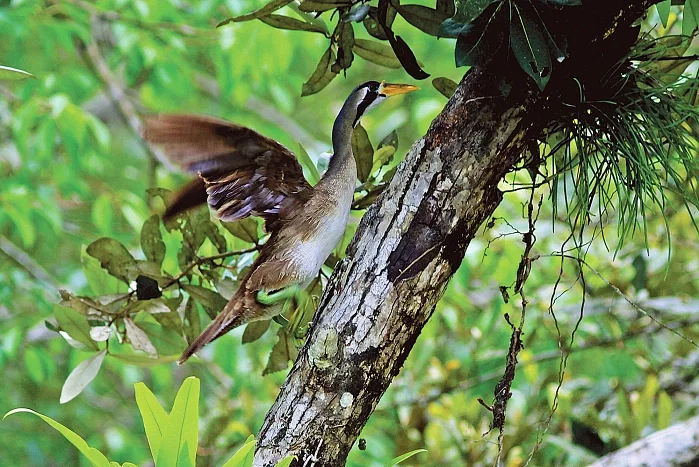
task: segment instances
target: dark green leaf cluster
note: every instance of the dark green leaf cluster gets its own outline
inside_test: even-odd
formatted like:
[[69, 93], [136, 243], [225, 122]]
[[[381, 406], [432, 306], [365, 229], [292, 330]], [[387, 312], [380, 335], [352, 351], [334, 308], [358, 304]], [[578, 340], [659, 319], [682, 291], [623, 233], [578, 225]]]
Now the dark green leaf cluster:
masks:
[[580, 5], [580, 0], [543, 0], [539, 1], [525, 0], [481, 0], [473, 1], [463, 0], [457, 3], [457, 12], [455, 16], [443, 22], [438, 31], [440, 37], [456, 38], [455, 57], [456, 66], [484, 66], [496, 59], [505, 59], [510, 52], [515, 57], [519, 65], [536, 83], [540, 90], [544, 89], [550, 78], [554, 67], [554, 60], [561, 62], [567, 57], [566, 46], [567, 40], [563, 32], [555, 30], [556, 22], [556, 15], [561, 7]]

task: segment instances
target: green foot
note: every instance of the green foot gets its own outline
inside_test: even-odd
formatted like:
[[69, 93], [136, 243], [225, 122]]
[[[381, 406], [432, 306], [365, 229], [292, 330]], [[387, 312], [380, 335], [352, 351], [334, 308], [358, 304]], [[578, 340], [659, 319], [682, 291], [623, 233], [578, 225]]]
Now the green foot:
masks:
[[279, 302], [287, 300], [296, 296], [300, 290], [300, 286], [295, 285], [272, 291], [263, 290], [257, 291], [256, 300], [263, 305], [272, 305]]

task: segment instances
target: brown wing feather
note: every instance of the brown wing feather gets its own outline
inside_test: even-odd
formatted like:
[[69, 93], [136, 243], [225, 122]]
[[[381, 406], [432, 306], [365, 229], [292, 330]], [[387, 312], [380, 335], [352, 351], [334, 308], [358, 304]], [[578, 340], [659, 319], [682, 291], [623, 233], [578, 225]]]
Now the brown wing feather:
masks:
[[[307, 200], [313, 189], [304, 178], [302, 169], [293, 153], [281, 144], [250, 129], [222, 120], [210, 117], [183, 114], [179, 115], [162, 115], [145, 119], [144, 139], [161, 147], [169, 159], [186, 170], [198, 173], [204, 182], [209, 204], [223, 221], [234, 221], [252, 215], [260, 216], [271, 222], [276, 221], [281, 212]], [[182, 200], [191, 195], [199, 200], [202, 196], [201, 187], [198, 193], [174, 197], [185, 209], [192, 206]], [[186, 188], [195, 189], [194, 183]]]

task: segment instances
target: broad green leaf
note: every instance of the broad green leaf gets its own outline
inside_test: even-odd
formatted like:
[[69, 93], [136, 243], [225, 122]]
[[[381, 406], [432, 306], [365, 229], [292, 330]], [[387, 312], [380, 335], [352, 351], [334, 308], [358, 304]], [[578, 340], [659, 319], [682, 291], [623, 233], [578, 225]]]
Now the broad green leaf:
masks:
[[321, 58], [315, 70], [308, 80], [308, 81], [303, 84], [301, 96], [306, 96], [314, 94], [318, 92], [324, 88], [339, 74], [331, 70], [331, 65], [335, 60], [335, 55], [332, 48], [328, 48], [321, 57]]
[[256, 440], [251, 434], [243, 445], [222, 467], [247, 467], [252, 465], [254, 455], [254, 451]]
[[268, 15], [258, 18], [258, 19], [268, 25], [279, 29], [317, 32], [325, 35], [326, 31], [318, 24], [309, 23], [298, 19], [286, 16], [273, 14]]
[[221, 296], [221, 295], [214, 291], [200, 286], [188, 284], [185, 284], [181, 287], [186, 291], [195, 299], [202, 304], [210, 307], [215, 310], [221, 310], [227, 304], [227, 300]]
[[540, 90], [543, 90], [550, 78], [552, 67], [551, 56], [546, 39], [543, 34], [544, 26], [540, 21], [531, 19], [523, 10], [515, 5], [513, 17], [510, 24], [511, 44], [513, 52], [521, 67], [529, 76], [533, 78]]
[[321, 177], [319, 172], [316, 166], [303, 146], [299, 142], [299, 150], [297, 156], [297, 158], [302, 167], [303, 168], [309, 183], [313, 185], [317, 184]]
[[378, 171], [385, 165], [389, 163], [395, 154], [397, 150], [392, 146], [384, 146], [376, 150], [373, 155], [373, 159], [374, 161], [370, 172], [376, 176]]
[[699, 1], [693, 0], [686, 0], [683, 11], [682, 24], [682, 34], [688, 36], [692, 35], [697, 28], [699, 24]]
[[242, 343], [244, 344], [256, 341], [270, 328], [271, 320], [267, 319], [267, 320], [252, 321], [246, 325], [245, 330], [242, 337]]
[[338, 36], [339, 36], [338, 42], [337, 55], [335, 62], [331, 66], [331, 72], [336, 73], [349, 68], [354, 59], [353, 47], [355, 43], [354, 32], [352, 23], [340, 23]]
[[3, 420], [9, 416], [16, 413], [30, 413], [39, 417], [60, 433], [84, 455], [90, 462], [92, 466], [99, 467], [109, 467], [109, 460], [98, 450], [89, 446], [84, 439], [74, 432], [60, 423], [47, 416], [26, 408], [17, 408], [4, 415]]
[[351, 142], [353, 154], [357, 165], [357, 174], [358, 178], [362, 183], [366, 181], [371, 173], [373, 162], [374, 149], [369, 139], [366, 130], [359, 123], [355, 128], [352, 135]]
[[448, 18], [450, 15], [422, 5], [411, 4], [403, 5], [396, 3], [395, 6], [399, 13], [408, 23], [427, 34], [434, 36], [438, 36], [441, 23]]
[[181, 325], [177, 312], [164, 313], [153, 315], [145, 311], [140, 311], [134, 318], [134, 322], [139, 328], [145, 332], [151, 342], [157, 350], [159, 355], [173, 355], [182, 351], [185, 342], [182, 336]]
[[194, 377], [188, 377], [183, 383], [178, 392], [162, 436], [157, 459], [155, 463], [156, 467], [194, 467], [198, 442], [198, 405], [200, 389], [200, 381]]
[[159, 266], [161, 265], [166, 253], [166, 247], [163, 241], [160, 229], [160, 219], [157, 214], [150, 217], [143, 225], [140, 236], [141, 247], [147, 260], [153, 262]]
[[455, 0], [456, 12], [454, 19], [464, 24], [471, 23], [485, 11], [489, 5], [500, 0]]
[[11, 204], [5, 203], [3, 206], [3, 212], [12, 220], [15, 225], [16, 231], [22, 240], [23, 245], [27, 247], [33, 246], [36, 240], [36, 230], [30, 216], [30, 210], [19, 209]]
[[84, 389], [96, 376], [100, 368], [106, 354], [107, 350], [105, 349], [100, 351], [91, 357], [77, 365], [75, 369], [69, 374], [61, 390], [60, 401], [61, 404], [68, 402], [81, 393]]
[[153, 393], [148, 389], [144, 383], [139, 382], [134, 385], [135, 391], [136, 403], [140, 411], [146, 435], [152, 455], [153, 459], [157, 459], [159, 449], [164, 431], [167, 424], [168, 415], [159, 403]]
[[62, 331], [66, 332], [70, 337], [90, 348], [98, 351], [98, 346], [92, 339], [90, 335], [90, 327], [86, 316], [73, 309], [65, 307], [61, 305], [55, 305], [54, 310], [54, 315]]
[[36, 77], [30, 73], [22, 70], [6, 66], [0, 65], [0, 80], [21, 80], [29, 78], [33, 78], [36, 79]]
[[448, 18], [441, 23], [439, 28], [437, 37], [444, 38], [457, 38], [462, 31], [466, 28], [472, 28], [472, 26], [457, 21], [451, 18]]
[[81, 260], [83, 272], [92, 291], [96, 295], [112, 294], [124, 290], [128, 288], [118, 279], [108, 274], [100, 265], [100, 261], [87, 254], [85, 246], [81, 250]]
[[357, 55], [366, 60], [385, 67], [390, 68], [397, 69], [401, 68], [401, 64], [392, 48], [382, 43], [364, 39], [355, 39], [353, 52]]
[[294, 361], [298, 355], [298, 351], [288, 333], [283, 327], [280, 327], [277, 333], [278, 339], [269, 356], [268, 362], [263, 372], [263, 376], [272, 373], [286, 369], [290, 361]]
[[458, 85], [457, 83], [447, 78], [443, 77], [439, 77], [432, 80], [432, 83], [436, 90], [449, 99], [453, 95]]
[[396, 151], [398, 148], [398, 135], [396, 130], [392, 130], [389, 134], [384, 137], [378, 144], [377, 149], [383, 148], [387, 146], [392, 146]]
[[339, 7], [345, 7], [351, 4], [351, 0], [302, 0], [299, 6], [299, 10], [305, 12], [320, 12], [327, 11], [335, 9]]
[[424, 452], [428, 451], [425, 449], [417, 449], [401, 455], [393, 459], [384, 465], [384, 467], [393, 467], [397, 465], [415, 455]]
[[223, 227], [236, 237], [246, 242], [256, 244], [259, 239], [257, 222], [251, 218], [246, 218], [230, 223], [226, 222], [222, 223]]
[[125, 246], [113, 238], [103, 237], [91, 243], [86, 250], [89, 255], [99, 260], [101, 264], [102, 268], [106, 269], [110, 274], [128, 284], [130, 281], [130, 269], [136, 268], [136, 262]]
[[672, 0], [664, 0], [656, 5], [657, 12], [664, 28], [667, 28], [667, 25], [670, 13]]
[[250, 20], [260, 18], [280, 9], [285, 6], [292, 2], [294, 0], [274, 0], [269, 3], [263, 7], [253, 12], [243, 15], [236, 17], [229, 18], [218, 23], [217, 28], [232, 22], [241, 22]]
[[158, 354], [156, 349], [145, 332], [136, 325], [131, 318], [126, 317], [123, 319], [125, 327], [126, 336], [134, 349], [146, 352], [150, 357], [157, 357]]
[[294, 460], [296, 460], [296, 456], [290, 455], [278, 462], [275, 466], [276, 467], [289, 467]]

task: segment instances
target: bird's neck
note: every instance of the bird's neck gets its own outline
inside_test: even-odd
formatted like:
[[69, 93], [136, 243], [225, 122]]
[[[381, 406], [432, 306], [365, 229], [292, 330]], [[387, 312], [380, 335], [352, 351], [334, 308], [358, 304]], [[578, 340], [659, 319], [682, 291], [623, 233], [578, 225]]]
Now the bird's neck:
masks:
[[347, 101], [340, 111], [334, 123], [332, 132], [333, 154], [329, 162], [328, 168], [323, 178], [342, 176], [351, 177], [353, 183], [357, 176], [356, 171], [356, 166], [351, 147], [351, 140], [354, 128], [354, 124], [357, 117], [357, 109]]

